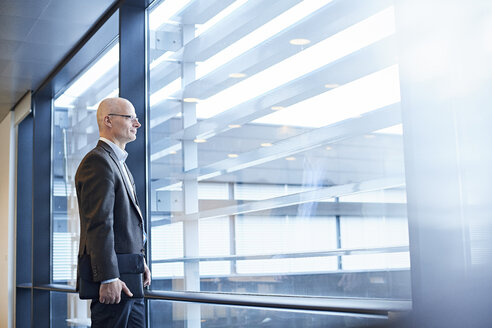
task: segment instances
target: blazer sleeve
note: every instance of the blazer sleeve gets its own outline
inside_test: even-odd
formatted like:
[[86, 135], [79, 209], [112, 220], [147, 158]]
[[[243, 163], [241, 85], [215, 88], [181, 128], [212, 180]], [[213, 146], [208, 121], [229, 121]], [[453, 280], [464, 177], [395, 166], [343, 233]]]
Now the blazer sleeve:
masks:
[[90, 255], [93, 277], [94, 281], [102, 281], [114, 278], [118, 278], [120, 276], [118, 268], [117, 259], [114, 247], [113, 211], [115, 199], [114, 174], [113, 169], [107, 158], [105, 158], [99, 154], [92, 154], [85, 158], [81, 165], [77, 174], [77, 192], [81, 224], [81, 229], [85, 229], [85, 244], [86, 252]]

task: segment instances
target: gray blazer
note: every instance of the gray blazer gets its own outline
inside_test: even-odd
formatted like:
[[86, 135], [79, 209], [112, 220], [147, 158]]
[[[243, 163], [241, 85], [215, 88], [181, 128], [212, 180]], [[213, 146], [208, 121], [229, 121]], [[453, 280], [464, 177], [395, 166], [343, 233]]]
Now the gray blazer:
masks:
[[[80, 234], [79, 255], [90, 254], [91, 264], [94, 281], [102, 281], [121, 276], [119, 275], [116, 253], [130, 254], [144, 253], [143, 232], [143, 219], [137, 208], [139, 201], [131, 196], [132, 190], [125, 180], [115, 153], [108, 144], [100, 140], [96, 147], [89, 152], [80, 163], [75, 177], [75, 181], [80, 217]], [[128, 170], [131, 182], [135, 188], [131, 174]]]

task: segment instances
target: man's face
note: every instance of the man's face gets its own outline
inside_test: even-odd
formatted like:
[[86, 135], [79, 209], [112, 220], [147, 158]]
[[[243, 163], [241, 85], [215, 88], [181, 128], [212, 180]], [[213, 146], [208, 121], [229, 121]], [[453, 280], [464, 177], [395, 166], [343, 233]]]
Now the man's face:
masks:
[[[137, 130], [141, 125], [136, 117], [135, 110], [131, 104], [127, 103], [123, 103], [122, 105], [117, 107], [117, 109], [111, 111], [108, 115], [110, 117], [112, 126], [111, 128], [113, 136], [117, 141], [123, 145], [136, 139]], [[125, 115], [130, 117], [118, 116], [120, 115]]]

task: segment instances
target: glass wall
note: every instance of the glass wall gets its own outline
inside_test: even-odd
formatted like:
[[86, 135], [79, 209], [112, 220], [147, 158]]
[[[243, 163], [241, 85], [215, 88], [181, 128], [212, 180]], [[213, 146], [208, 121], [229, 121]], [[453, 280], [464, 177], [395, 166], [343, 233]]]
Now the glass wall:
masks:
[[[106, 47], [74, 81], [60, 94], [53, 101], [53, 145], [52, 188], [52, 282], [58, 284], [67, 284], [75, 287], [77, 272], [77, 260], [80, 226], [76, 193], [74, 181], [76, 171], [81, 160], [97, 143], [99, 136], [96, 117], [96, 112], [99, 102], [105, 98], [118, 96], [118, 75], [119, 43], [115, 41]], [[68, 313], [64, 314], [67, 323], [86, 322], [90, 316], [88, 308], [89, 302], [80, 300], [76, 294], [54, 293], [52, 299], [53, 304], [63, 304], [62, 308], [67, 308]], [[57, 319], [57, 326], [63, 326], [62, 321]], [[54, 305], [53, 310], [60, 311]]]
[[149, 10], [148, 70], [150, 78], [148, 95], [149, 182], [152, 286], [153, 290], [219, 292], [270, 295], [337, 296], [372, 298], [410, 299], [410, 275], [398, 66], [396, 51], [394, 8], [391, 1], [180, 1], [154, 1]]
[[[382, 317], [365, 315], [353, 315], [345, 313], [326, 313], [303, 311], [289, 311], [255, 308], [216, 305], [198, 304], [196, 306], [201, 318], [200, 325], [203, 328], [209, 328], [226, 327], [230, 328], [243, 327], [283, 327], [288, 328], [301, 327], [305, 328], [324, 327], [378, 327], [383, 325], [385, 321]], [[152, 300], [150, 304], [151, 327], [171, 327], [175, 328], [186, 327], [199, 327], [187, 313], [189, 310], [189, 305], [182, 302], [172, 302], [168, 301]]]

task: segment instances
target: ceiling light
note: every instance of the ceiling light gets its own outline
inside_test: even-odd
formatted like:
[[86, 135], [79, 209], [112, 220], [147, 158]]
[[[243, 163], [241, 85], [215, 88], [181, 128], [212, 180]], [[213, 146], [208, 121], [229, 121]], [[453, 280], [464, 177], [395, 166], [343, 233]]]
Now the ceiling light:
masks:
[[364, 134], [364, 138], [370, 139], [375, 138], [375, 136], [370, 134], [366, 134], [365, 136]]
[[324, 87], [330, 89], [336, 88], [339, 87], [339, 84], [325, 84]]
[[332, 150], [333, 148], [329, 146], [328, 146], [324, 149], [328, 150]]
[[271, 109], [274, 110], [281, 110], [285, 108], [282, 106], [272, 106]]
[[198, 143], [204, 143], [208, 141], [205, 139], [197, 139], [199, 138], [193, 140], [195, 141], [193, 142]]
[[[197, 107], [197, 116], [201, 118], [211, 117], [260, 95], [266, 94], [277, 87], [294, 80], [308, 73], [316, 70], [373, 43], [395, 33], [394, 18], [394, 8], [390, 7], [366, 19], [306, 49], [254, 75], [242, 80], [230, 87], [221, 91], [199, 103]], [[222, 60], [219, 66], [225, 64]]]
[[288, 28], [311, 14], [332, 1], [333, 0], [305, 0], [290, 8], [267, 23], [261, 26], [247, 35], [216, 54], [209, 58], [196, 68], [196, 74], [198, 79], [218, 68], [222, 66], [226, 63], [274, 36], [278, 33]]
[[191, 98], [184, 98], [183, 101], [189, 103], [196, 103], [200, 101], [201, 100], [197, 98], [193, 98], [189, 97]]
[[296, 160], [296, 158], [292, 156], [288, 157], [287, 157], [284, 159], [288, 161], [292, 161]]
[[228, 157], [231, 158], [236, 158], [240, 155], [236, 154], [230, 153], [232, 154], [228, 154]]
[[273, 145], [270, 143], [261, 143], [261, 146], [264, 147], [269, 147]]
[[[253, 123], [279, 125], [287, 125], [299, 127], [319, 127], [328, 125], [359, 116], [365, 113], [390, 105], [400, 102], [398, 65], [393, 65], [389, 67], [343, 85], [335, 89], [318, 95], [291, 105], [285, 111], [273, 112], [258, 119], [252, 121]], [[330, 115], [326, 115], [326, 108], [336, 108], [337, 110], [330, 111]]]
[[246, 77], [246, 74], [242, 73], [233, 73], [229, 74], [229, 77], [232, 78], [242, 78]]
[[238, 124], [229, 124], [228, 127], [231, 128], [239, 128], [242, 126]]
[[153, 162], [161, 158], [169, 155], [173, 155], [180, 151], [181, 149], [181, 143], [176, 143], [176, 144], [156, 152], [156, 153], [151, 154], [151, 161]]
[[290, 44], [295, 45], [306, 45], [310, 43], [311, 41], [307, 39], [300, 38], [298, 39], [293, 39], [289, 41]]

